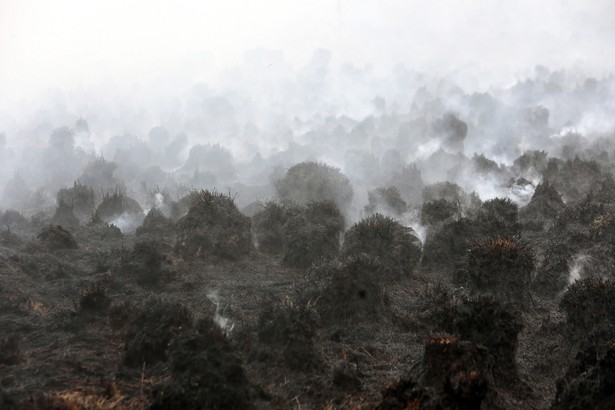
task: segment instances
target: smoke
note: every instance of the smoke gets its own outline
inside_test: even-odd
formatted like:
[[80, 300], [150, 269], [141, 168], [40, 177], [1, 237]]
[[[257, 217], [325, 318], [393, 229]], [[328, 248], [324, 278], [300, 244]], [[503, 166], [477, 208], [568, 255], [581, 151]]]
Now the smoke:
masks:
[[[293, 164], [311, 159], [338, 167], [351, 180], [355, 194], [348, 223], [361, 217], [370, 189], [404, 183], [403, 168], [415, 167], [417, 173], [403, 194], [405, 202], [419, 204], [421, 186], [448, 180], [485, 200], [507, 196], [523, 207], [542, 178], [540, 172], [516, 169], [513, 162], [527, 150], [545, 150], [551, 157], [591, 157], [614, 148], [608, 141], [615, 129], [615, 79], [610, 73], [615, 56], [605, 52], [615, 40], [612, 2], [601, 0], [592, 2], [549, 0], [544, 2], [454, 1], [327, 2], [323, 0], [292, 6], [278, 0], [247, 4], [233, 1], [216, 4], [181, 1], [171, 8], [155, 1], [142, 8], [137, 0], [117, 13], [114, 0], [90, 9], [73, 0], [62, 0], [52, 5], [7, 1], [0, 8], [0, 205], [36, 213], [42, 187], [49, 196], [77, 180], [93, 187], [97, 195], [121, 187], [145, 209], [171, 204], [190, 189], [214, 188], [235, 194], [240, 207], [277, 196], [272, 182]], [[101, 156], [115, 167], [99, 171], [87, 166]], [[114, 222], [128, 233], [135, 227], [124, 215]], [[109, 22], [121, 23], [108, 33]]]
[[230, 319], [226, 317], [221, 314], [221, 301], [217, 290], [212, 290], [207, 294], [207, 298], [216, 305], [216, 310], [213, 319], [214, 321], [227, 336], [231, 333], [234, 327], [234, 323], [231, 323]]
[[569, 285], [579, 280], [585, 271], [586, 267], [588, 267], [590, 260], [590, 256], [582, 253], [574, 256], [569, 264]]

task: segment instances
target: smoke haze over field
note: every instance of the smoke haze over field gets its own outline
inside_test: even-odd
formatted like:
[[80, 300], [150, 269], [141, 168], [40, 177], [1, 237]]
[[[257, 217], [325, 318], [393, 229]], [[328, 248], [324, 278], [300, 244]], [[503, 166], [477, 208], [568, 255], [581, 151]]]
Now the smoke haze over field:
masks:
[[615, 53], [610, 52], [615, 41], [615, 7], [610, 0], [581, 1], [577, 0], [459, 1], [445, 0], [331, 1], [289, 2], [280, 0], [246, 1], [233, 0], [221, 2], [205, 1], [79, 1], [75, 0], [31, 1], [3, 0], [0, 4], [0, 75], [3, 99], [16, 98], [56, 87], [65, 90], [97, 86], [110, 81], [120, 87], [159, 85], [159, 81], [201, 81], [216, 84], [225, 71], [244, 62], [248, 50], [259, 48], [282, 51], [285, 62], [297, 69], [309, 61], [314, 50], [321, 48], [331, 50], [335, 64], [351, 63], [357, 67], [370, 66], [380, 74], [401, 63], [412, 69], [435, 71], [438, 76], [464, 67], [471, 68], [479, 84], [484, 88], [495, 80], [509, 84], [518, 76], [540, 64], [556, 69], [577, 65], [591, 70], [593, 75], [609, 71], [615, 62]]
[[[332, 1], [290, 2], [278, 0], [206, 2], [190, 1], [3, 1], [0, 5], [0, 187], [5, 185], [2, 208], [34, 202], [53, 205], [55, 191], [85, 178], [97, 191], [124, 184], [145, 210], [152, 207], [139, 186], [158, 186], [178, 194], [180, 188], [214, 187], [239, 191], [242, 205], [275, 196], [273, 183], [290, 166], [303, 161], [321, 161], [341, 169], [355, 187], [353, 216], [358, 217], [371, 189], [405, 179], [404, 167], [417, 167], [421, 184], [450, 180], [483, 199], [506, 195], [525, 205], [542, 175], [532, 169], [521, 175], [507, 167], [526, 150], [543, 149], [553, 156], [574, 157], [591, 148], [593, 154], [610, 148], [600, 138], [612, 136], [615, 116], [615, 82], [612, 78], [615, 7], [611, 1], [450, 1]], [[91, 180], [87, 166], [99, 156], [115, 163], [107, 181]], [[522, 175], [528, 183], [519, 187], [509, 181]], [[420, 202], [420, 198], [408, 191], [405, 201]]]

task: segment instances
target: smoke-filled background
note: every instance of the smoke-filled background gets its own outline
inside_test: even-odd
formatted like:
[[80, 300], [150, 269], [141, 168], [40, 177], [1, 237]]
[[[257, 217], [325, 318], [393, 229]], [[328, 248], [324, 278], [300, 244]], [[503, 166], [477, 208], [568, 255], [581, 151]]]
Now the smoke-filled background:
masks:
[[[615, 115], [615, 80], [611, 73], [615, 60], [615, 4], [610, 0], [478, 1], [260, 1], [33, 1], [1, 0], [0, 11], [0, 208], [17, 208], [29, 216], [55, 205], [57, 191], [78, 181], [92, 186], [98, 195], [117, 189], [125, 190], [147, 210], [167, 200], [161, 195], [151, 197], [155, 191], [175, 200], [192, 188], [213, 188], [233, 194], [239, 206], [276, 197], [274, 183], [290, 166], [305, 161], [321, 161], [342, 170], [354, 187], [353, 205], [344, 212], [356, 221], [364, 211], [370, 189], [416, 178], [415, 191], [398, 186], [405, 202], [420, 203], [422, 186], [448, 179], [484, 199], [505, 195], [524, 205], [542, 177], [530, 169], [521, 174], [513, 169], [514, 160], [528, 150], [545, 150], [551, 157], [574, 158], [612, 152]], [[100, 174], [106, 165], [109, 172], [104, 181], [93, 177]]]

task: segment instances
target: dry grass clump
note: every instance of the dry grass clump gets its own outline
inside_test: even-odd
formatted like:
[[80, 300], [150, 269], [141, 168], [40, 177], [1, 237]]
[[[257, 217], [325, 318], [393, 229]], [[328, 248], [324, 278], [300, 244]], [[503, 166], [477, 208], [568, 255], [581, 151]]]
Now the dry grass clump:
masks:
[[159, 299], [149, 299], [132, 319], [127, 329], [125, 340], [125, 351], [123, 359], [124, 364], [131, 367], [141, 366], [145, 361], [148, 365], [167, 360], [169, 352], [169, 345], [174, 338], [192, 328], [193, 324], [193, 317], [191, 312], [181, 304], [165, 302]]
[[279, 363], [291, 369], [298, 371], [309, 371], [319, 369], [323, 366], [322, 358], [316, 348], [314, 341], [316, 333], [316, 314], [312, 306], [307, 303], [293, 302], [290, 298], [281, 302], [267, 304], [259, 316], [257, 330], [259, 344], [256, 350], [255, 356], [260, 361]]
[[521, 300], [528, 296], [529, 289], [535, 264], [534, 254], [528, 245], [515, 238], [498, 238], [496, 239], [477, 239], [471, 244], [466, 256], [465, 271], [459, 276], [462, 281], [466, 280], [473, 290], [483, 293], [489, 293], [513, 300]]
[[208, 318], [201, 321], [192, 330], [176, 337], [170, 344], [169, 348], [171, 379], [154, 387], [152, 394], [152, 400], [149, 410], [176, 409], [248, 409], [253, 407], [250, 398], [250, 394], [252, 389], [242, 366], [242, 360], [236, 349], [213, 321]]
[[97, 206], [93, 220], [102, 220], [108, 222], [124, 214], [129, 214], [142, 215], [143, 212], [141, 207], [136, 200], [128, 196], [119, 188], [112, 192], [107, 192], [103, 194], [102, 202]]
[[177, 225], [178, 237], [175, 247], [175, 251], [187, 259], [198, 258], [204, 258], [212, 256], [230, 260], [235, 260], [250, 253], [253, 249], [253, 244], [251, 234], [251, 220], [240, 212], [237, 208], [233, 198], [228, 195], [212, 191], [203, 190], [193, 195], [193, 201], [187, 214], [178, 221]]
[[323, 163], [311, 162], [302, 162], [288, 169], [283, 177], [274, 183], [277, 192], [280, 199], [287, 200], [301, 204], [305, 204], [312, 201], [334, 201], [340, 209], [346, 209], [352, 200], [353, 192], [349, 179], [336, 168]]
[[560, 302], [560, 307], [567, 316], [567, 323], [582, 334], [587, 334], [592, 330], [602, 325], [609, 327], [615, 327], [615, 283], [611, 280], [607, 280], [589, 278], [578, 280], [570, 285]]
[[366, 255], [376, 260], [386, 270], [394, 276], [401, 274], [410, 274], [420, 262], [422, 246], [420, 240], [412, 228], [404, 226], [390, 218], [380, 214], [376, 214], [362, 220], [354, 225], [346, 232], [344, 244], [341, 251], [343, 257]]

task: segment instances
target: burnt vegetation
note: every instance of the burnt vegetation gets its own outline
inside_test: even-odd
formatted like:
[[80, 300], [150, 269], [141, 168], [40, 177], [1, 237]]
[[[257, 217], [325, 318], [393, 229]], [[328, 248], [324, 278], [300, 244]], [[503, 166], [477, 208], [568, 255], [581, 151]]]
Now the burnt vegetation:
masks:
[[[22, 153], [23, 160], [44, 162], [46, 173], [20, 165], [0, 133], [0, 165], [16, 172], [0, 174], [4, 186], [0, 214], [0, 408], [14, 409], [224, 409], [229, 408], [530, 409], [611, 408], [615, 407], [615, 146], [611, 133], [587, 136], [569, 130], [588, 113], [550, 106], [562, 95], [596, 104], [595, 93], [613, 93], [613, 80], [593, 80], [568, 90], [558, 82], [563, 73], [551, 73], [540, 80], [522, 82], [498, 95], [468, 94], [448, 81], [416, 90], [414, 100], [404, 105], [378, 96], [365, 119], [302, 112], [274, 128], [245, 122], [235, 94], [222, 98], [203, 85], [189, 92], [199, 106], [179, 110], [174, 127], [155, 126], [144, 139], [134, 135], [114, 135], [94, 154], [81, 148], [94, 132], [82, 118], [71, 127], [49, 130], [50, 140]], [[317, 105], [324, 94], [314, 80], [307, 99]], [[45, 121], [24, 135], [45, 133]], [[278, 141], [262, 150], [263, 137]], [[182, 111], [191, 113], [180, 132]], [[325, 66], [305, 72], [326, 74]], [[523, 152], [518, 148], [534, 144], [537, 149]], [[463, 111], [449, 112], [452, 102]], [[346, 102], [334, 108], [343, 113]]]

